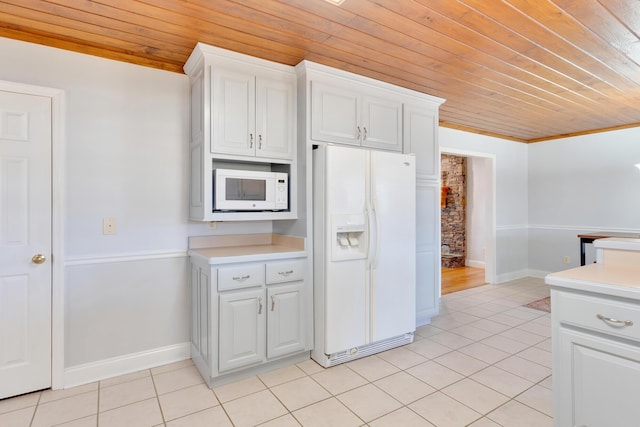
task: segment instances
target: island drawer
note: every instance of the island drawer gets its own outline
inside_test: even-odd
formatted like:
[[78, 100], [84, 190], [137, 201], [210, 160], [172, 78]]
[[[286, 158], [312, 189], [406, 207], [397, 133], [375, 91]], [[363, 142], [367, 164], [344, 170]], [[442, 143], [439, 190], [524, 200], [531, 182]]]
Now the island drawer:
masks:
[[556, 300], [552, 308], [562, 314], [562, 318], [556, 319], [560, 322], [631, 340], [640, 341], [640, 304], [632, 303], [609, 298], [558, 291], [554, 291], [551, 298]]

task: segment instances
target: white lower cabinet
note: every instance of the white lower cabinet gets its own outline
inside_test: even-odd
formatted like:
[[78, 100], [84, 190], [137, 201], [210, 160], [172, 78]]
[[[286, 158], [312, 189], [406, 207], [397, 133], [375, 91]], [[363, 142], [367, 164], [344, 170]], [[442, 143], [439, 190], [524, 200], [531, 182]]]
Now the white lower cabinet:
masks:
[[265, 293], [263, 289], [227, 293], [219, 296], [219, 371], [223, 372], [232, 369], [265, 361], [265, 332], [266, 320], [264, 312], [264, 300]]
[[304, 331], [305, 321], [305, 313], [303, 309], [304, 303], [304, 284], [300, 282], [288, 285], [269, 286], [267, 290], [267, 302], [269, 306], [267, 317], [267, 323], [268, 327], [267, 336], [267, 357], [272, 358], [303, 350], [305, 349], [305, 335]]
[[210, 387], [240, 378], [248, 371], [252, 374], [292, 358], [309, 359], [312, 307], [310, 297], [311, 293], [305, 280], [307, 258], [271, 262], [234, 263], [216, 266], [192, 261], [192, 305], [194, 312], [192, 318], [192, 358]]
[[552, 289], [554, 424], [559, 427], [571, 426], [582, 427], [634, 427], [639, 425], [640, 414], [640, 305], [638, 301], [624, 300], [604, 295]]

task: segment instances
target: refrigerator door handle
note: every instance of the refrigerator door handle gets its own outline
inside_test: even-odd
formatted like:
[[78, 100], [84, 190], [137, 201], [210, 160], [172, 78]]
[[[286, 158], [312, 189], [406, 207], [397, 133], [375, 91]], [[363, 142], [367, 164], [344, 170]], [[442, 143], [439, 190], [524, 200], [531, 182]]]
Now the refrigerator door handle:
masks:
[[370, 229], [369, 240], [370, 244], [369, 259], [369, 265], [371, 269], [375, 268], [375, 264], [377, 260], [378, 248], [378, 225], [377, 214], [374, 206], [372, 206], [369, 211], [369, 219]]

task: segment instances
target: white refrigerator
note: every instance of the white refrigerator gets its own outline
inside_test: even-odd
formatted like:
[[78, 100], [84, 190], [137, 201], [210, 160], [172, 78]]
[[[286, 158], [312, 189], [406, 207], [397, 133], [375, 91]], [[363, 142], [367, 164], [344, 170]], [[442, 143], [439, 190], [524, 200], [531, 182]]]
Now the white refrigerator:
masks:
[[416, 243], [415, 239], [416, 207], [415, 157], [411, 155], [339, 146], [323, 145], [313, 150], [314, 244], [314, 313], [315, 345], [311, 357], [325, 367], [341, 363], [412, 342], [416, 316]]

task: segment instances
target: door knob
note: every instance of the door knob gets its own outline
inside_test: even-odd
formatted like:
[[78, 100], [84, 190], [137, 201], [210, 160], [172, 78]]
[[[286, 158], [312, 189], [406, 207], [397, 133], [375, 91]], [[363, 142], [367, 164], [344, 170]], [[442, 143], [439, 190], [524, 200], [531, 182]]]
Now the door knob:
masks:
[[46, 257], [42, 254], [37, 254], [32, 257], [32, 262], [36, 264], [42, 264], [46, 261]]

